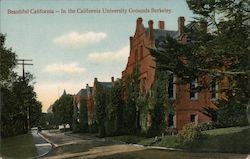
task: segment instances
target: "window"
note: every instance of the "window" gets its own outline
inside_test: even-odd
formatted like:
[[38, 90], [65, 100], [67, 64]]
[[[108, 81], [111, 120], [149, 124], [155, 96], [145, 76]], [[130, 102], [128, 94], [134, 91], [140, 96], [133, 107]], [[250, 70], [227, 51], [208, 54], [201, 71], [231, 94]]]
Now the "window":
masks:
[[196, 91], [197, 84], [197, 80], [194, 80], [190, 82], [190, 90], [189, 88], [190, 99], [195, 100], [199, 99], [198, 98], [198, 95]]
[[191, 114], [190, 117], [190, 121], [196, 124], [198, 124], [198, 115], [194, 114]]
[[168, 127], [173, 128], [174, 126], [174, 113], [170, 113], [168, 116]]
[[143, 46], [140, 46], [140, 59], [143, 59]]
[[175, 99], [176, 97], [175, 93], [176, 91], [176, 85], [175, 84], [176, 80], [176, 76], [172, 75], [171, 75], [168, 82], [168, 93], [169, 99]]
[[211, 82], [210, 93], [211, 91], [211, 99], [213, 100], [217, 99], [217, 95], [218, 87], [217, 83], [215, 79], [214, 78]]

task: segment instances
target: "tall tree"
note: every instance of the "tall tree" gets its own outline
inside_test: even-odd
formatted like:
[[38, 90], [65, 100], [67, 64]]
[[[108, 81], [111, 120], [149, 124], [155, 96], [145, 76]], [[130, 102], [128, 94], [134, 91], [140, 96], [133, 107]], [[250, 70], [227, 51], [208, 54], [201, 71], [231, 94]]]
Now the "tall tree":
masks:
[[72, 127], [73, 117], [73, 96], [69, 94], [66, 94], [65, 90], [63, 94], [60, 98], [54, 102], [52, 110], [55, 117], [58, 121], [58, 124], [63, 124], [65, 128], [66, 123], [67, 124], [69, 124], [71, 128]]
[[13, 136], [16, 135], [26, 133], [28, 128], [28, 124], [27, 120], [28, 112], [29, 111], [31, 122], [32, 126], [37, 126], [41, 113], [41, 103], [37, 101], [36, 97], [36, 93], [34, 92], [32, 80], [33, 80], [33, 76], [28, 73], [25, 74], [25, 78], [18, 76], [13, 70], [16, 65], [16, 58], [17, 56], [12, 50], [5, 47], [5, 35], [0, 33], [0, 70], [1, 68], [0, 75], [0, 93], [1, 97], [0, 101], [1, 107], [1, 137]]

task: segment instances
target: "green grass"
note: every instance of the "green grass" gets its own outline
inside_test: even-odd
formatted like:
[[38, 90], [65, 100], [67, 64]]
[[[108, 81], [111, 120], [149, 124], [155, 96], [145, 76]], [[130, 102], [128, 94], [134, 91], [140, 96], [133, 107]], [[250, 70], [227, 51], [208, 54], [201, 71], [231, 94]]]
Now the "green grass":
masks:
[[184, 148], [193, 150], [202, 151], [209, 151], [235, 153], [250, 153], [250, 126], [246, 126], [248, 127], [237, 127], [227, 128], [217, 129], [206, 131], [204, 132], [205, 136], [201, 139], [192, 143], [183, 146]]
[[29, 158], [37, 155], [37, 151], [33, 141], [33, 138], [31, 134], [23, 134], [25, 135], [20, 135], [3, 139], [1, 141], [0, 153], [2, 157], [7, 158]]
[[250, 126], [245, 126], [247, 127], [238, 127], [224, 128], [205, 131], [202, 133], [204, 134], [202, 138], [194, 142], [190, 143], [188, 143], [184, 145], [179, 142], [178, 141], [176, 136], [165, 136], [161, 138], [159, 139], [161, 140], [155, 140], [155, 138], [149, 138], [134, 136], [128, 136], [130, 135], [122, 136], [112, 137], [112, 139], [126, 142], [127, 143], [135, 143], [148, 146], [159, 146], [171, 148], [176, 148], [185, 149], [190, 151], [201, 152], [216, 152], [239, 153], [250, 153]]

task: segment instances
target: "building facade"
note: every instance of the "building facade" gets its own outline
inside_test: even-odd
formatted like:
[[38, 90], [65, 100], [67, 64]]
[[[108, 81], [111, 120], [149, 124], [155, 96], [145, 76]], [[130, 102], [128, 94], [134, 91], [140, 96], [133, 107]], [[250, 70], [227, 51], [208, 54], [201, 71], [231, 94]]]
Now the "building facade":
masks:
[[[155, 70], [156, 69], [152, 68], [156, 66], [154, 59], [151, 55], [148, 48], [157, 48], [167, 35], [173, 37], [171, 38], [177, 39], [180, 43], [184, 44], [188, 41], [184, 31], [185, 25], [185, 17], [178, 17], [178, 30], [174, 31], [165, 29], [165, 21], [159, 21], [157, 29], [154, 26], [154, 22], [150, 19], [146, 28], [143, 24], [143, 18], [138, 18], [136, 22], [136, 27], [134, 36], [130, 36], [130, 52], [125, 70], [122, 73], [122, 79], [124, 89], [125, 87], [125, 82], [127, 77], [132, 74], [135, 67], [138, 67], [139, 71], [139, 76], [140, 90], [145, 89], [145, 91], [149, 90], [151, 86], [155, 79]], [[216, 99], [221, 98], [221, 94], [217, 91], [227, 87], [227, 82], [226, 78], [220, 82], [215, 82], [211, 84], [211, 88], [203, 90], [199, 92], [190, 91], [195, 88], [200, 81], [205, 79], [204, 78], [196, 79], [192, 82], [188, 84], [177, 84], [175, 83], [178, 78], [174, 74], [168, 83], [170, 83], [169, 88], [167, 85], [169, 93], [169, 98], [174, 108], [174, 112], [167, 114], [166, 119], [167, 127], [171, 127], [176, 128], [179, 130], [186, 124], [192, 122], [197, 124], [203, 122], [210, 121], [209, 117], [206, 116], [199, 111], [205, 106], [214, 107], [213, 103]], [[199, 25], [199, 26], [206, 30], [206, 23], [203, 23]]]

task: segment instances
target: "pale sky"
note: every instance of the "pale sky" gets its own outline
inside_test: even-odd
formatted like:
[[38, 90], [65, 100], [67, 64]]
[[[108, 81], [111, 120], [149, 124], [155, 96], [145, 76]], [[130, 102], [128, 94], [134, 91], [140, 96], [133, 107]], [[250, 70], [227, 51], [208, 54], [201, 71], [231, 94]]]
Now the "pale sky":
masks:
[[[6, 43], [7, 47], [11, 47], [17, 54], [19, 58], [32, 59], [34, 66], [27, 66], [26, 70], [34, 74], [36, 83], [34, 87], [37, 93], [38, 99], [43, 103], [43, 112], [46, 112], [48, 107], [62, 94], [65, 88], [67, 93], [76, 94], [80, 89], [85, 88], [86, 84], [93, 85], [94, 78], [96, 77], [101, 81], [110, 81], [112, 75], [116, 78], [121, 78], [121, 72], [125, 69], [129, 52], [129, 37], [134, 35], [136, 20], [138, 17], [142, 17], [144, 26], [147, 27], [148, 20], [152, 19], [154, 22], [154, 27], [157, 28], [159, 20], [164, 20], [166, 30], [177, 30], [177, 18], [184, 15], [187, 23], [192, 20], [193, 14], [189, 10], [185, 0], [158, 0], [156, 1], [148, 0], [56, 0], [0, 0], [1, 14], [1, 32], [7, 35]], [[147, 13], [103, 13], [101, 8], [110, 9], [150, 9], [166, 9], [171, 10], [171, 13], [155, 13], [151, 12]], [[68, 13], [68, 9], [76, 10], [79, 9], [92, 9], [101, 10], [101, 13]], [[43, 14], [45, 13], [36, 14], [30, 13], [37, 9], [41, 9], [54, 10], [54, 14]], [[8, 14], [9, 10], [14, 11], [19, 11], [19, 14]], [[20, 13], [22, 9], [27, 10], [29, 14]], [[21, 72], [21, 67], [17, 67], [17, 71]], [[62, 8], [67, 13], [61, 13]]]

